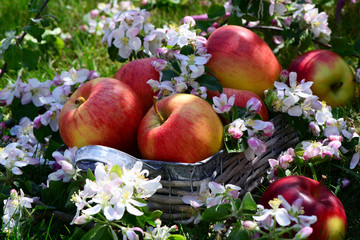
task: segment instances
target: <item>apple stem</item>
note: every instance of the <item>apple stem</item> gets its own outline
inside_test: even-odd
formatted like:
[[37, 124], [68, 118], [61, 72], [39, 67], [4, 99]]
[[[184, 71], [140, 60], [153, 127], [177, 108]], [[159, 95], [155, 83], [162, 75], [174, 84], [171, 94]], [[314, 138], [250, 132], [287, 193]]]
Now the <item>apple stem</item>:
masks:
[[79, 106], [86, 101], [84, 97], [79, 97], [75, 100], [75, 104], [78, 106]]
[[163, 117], [160, 113], [157, 107], [157, 102], [158, 98], [159, 97], [155, 96], [153, 98], [154, 107], [155, 111], [163, 124], [165, 121]]
[[314, 198], [318, 198], [318, 196], [322, 187], [323, 186], [325, 181], [327, 177], [324, 175], [323, 174], [319, 185], [315, 192], [314, 197]]

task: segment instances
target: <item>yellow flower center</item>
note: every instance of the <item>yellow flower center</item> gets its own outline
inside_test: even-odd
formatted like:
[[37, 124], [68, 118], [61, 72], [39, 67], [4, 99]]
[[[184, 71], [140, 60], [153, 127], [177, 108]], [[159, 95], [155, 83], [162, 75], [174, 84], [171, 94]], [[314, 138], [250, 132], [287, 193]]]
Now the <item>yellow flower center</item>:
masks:
[[277, 198], [273, 198], [275, 199], [269, 201], [269, 204], [276, 212], [277, 210], [282, 202], [283, 201]]

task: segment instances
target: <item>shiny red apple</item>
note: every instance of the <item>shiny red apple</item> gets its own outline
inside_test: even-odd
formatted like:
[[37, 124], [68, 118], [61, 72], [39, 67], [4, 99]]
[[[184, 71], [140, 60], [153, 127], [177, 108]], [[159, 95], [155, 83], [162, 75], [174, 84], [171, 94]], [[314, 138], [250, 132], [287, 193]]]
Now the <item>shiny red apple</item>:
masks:
[[356, 86], [354, 79], [354, 75], [348, 64], [347, 64], [343, 58], [334, 52], [327, 50], [314, 50], [305, 53], [293, 60], [288, 69], [289, 72], [296, 72], [298, 82], [305, 78], [305, 81], [312, 81], [313, 83], [312, 87], [311, 87], [313, 94], [318, 96], [320, 100], [324, 101], [329, 105], [333, 107], [348, 105], [354, 97]]
[[138, 144], [140, 152], [145, 159], [176, 162], [193, 163], [203, 160], [215, 154], [223, 148], [223, 125], [219, 117], [210, 104], [202, 98], [189, 94], [174, 94], [159, 100], [147, 113], [141, 121], [138, 132]]
[[282, 67], [270, 48], [265, 41], [252, 31], [241, 26], [227, 25], [219, 28], [212, 32], [207, 43], [207, 52], [212, 55], [207, 65], [214, 73], [221, 83], [223, 87], [249, 91], [253, 92], [262, 98], [264, 97], [264, 91], [273, 87], [274, 83], [279, 77]]
[[[223, 92], [229, 98], [234, 95], [235, 95], [235, 100], [234, 104], [239, 107], [246, 108], [247, 101], [254, 97], [256, 97], [262, 104], [262, 106], [259, 112], [258, 112], [261, 117], [262, 117], [263, 121], [267, 121], [269, 120], [268, 111], [266, 106], [262, 99], [254, 93], [249, 91], [227, 88], [223, 88]], [[208, 90], [207, 93], [207, 98], [211, 99], [215, 96], [220, 96], [220, 94], [218, 91], [214, 91]]]
[[138, 96], [131, 88], [124, 83], [115, 79], [109, 78], [98, 78], [89, 81], [78, 88], [70, 97], [62, 109], [59, 116], [59, 132], [65, 144], [69, 147], [75, 146], [79, 148], [86, 145], [102, 145], [115, 148], [131, 154], [136, 154], [137, 148], [137, 134], [138, 126], [144, 114], [143, 109]]
[[288, 176], [279, 179], [269, 186], [260, 198], [259, 203], [267, 208], [270, 208], [268, 202], [279, 196], [277, 195], [282, 195], [287, 202], [291, 205], [296, 199], [300, 198], [303, 200], [302, 205], [304, 209], [304, 214], [308, 216], [315, 215], [317, 216], [317, 221], [311, 225], [313, 233], [307, 238], [311, 240], [323, 240], [327, 239], [336, 240], [340, 240], [344, 239], [346, 231], [347, 221], [344, 208], [341, 202], [327, 187], [312, 179], [302, 176]]
[[147, 82], [149, 79], [159, 80], [159, 72], [155, 70], [155, 68], [151, 63], [158, 58], [154, 57], [150, 58], [137, 59], [129, 62], [124, 65], [118, 70], [114, 76], [114, 78], [119, 80], [125, 83], [140, 96], [140, 101], [143, 106], [145, 111], [152, 107], [153, 101], [153, 96], [157, 94], [155, 93]]

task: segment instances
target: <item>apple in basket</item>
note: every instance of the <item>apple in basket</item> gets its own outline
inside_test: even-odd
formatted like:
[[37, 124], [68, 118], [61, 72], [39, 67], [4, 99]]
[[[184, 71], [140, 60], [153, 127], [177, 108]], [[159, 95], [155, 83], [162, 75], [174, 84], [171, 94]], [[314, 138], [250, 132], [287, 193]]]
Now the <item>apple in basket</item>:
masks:
[[264, 90], [272, 88], [274, 83], [279, 77], [282, 68], [280, 64], [270, 48], [265, 41], [252, 31], [240, 26], [228, 25], [216, 29], [209, 37], [207, 44], [207, 52], [212, 55], [207, 65], [213, 72], [224, 88], [230, 88], [249, 91], [253, 92], [262, 98], [264, 97]]
[[152, 90], [150, 85], [146, 82], [151, 79], [159, 80], [159, 72], [155, 70], [155, 68], [151, 63], [158, 58], [154, 57], [150, 58], [137, 59], [129, 62], [124, 65], [118, 70], [114, 76], [114, 78], [119, 80], [125, 83], [133, 89], [140, 97], [140, 102], [144, 108], [145, 112], [152, 107], [153, 103], [153, 96], [157, 94]]
[[131, 154], [136, 154], [137, 150], [137, 144], [136, 139], [138, 126], [144, 114], [138, 95], [128, 86], [124, 83], [115, 79], [109, 78], [96, 78], [80, 86], [70, 97], [61, 110], [59, 117], [59, 132], [65, 144], [69, 147], [75, 146], [79, 148], [86, 145], [101, 145], [115, 148]]
[[141, 121], [138, 132], [138, 143], [139, 149], [143, 157], [147, 159], [154, 160], [189, 163], [194, 163], [212, 156], [223, 148], [223, 125], [219, 117], [208, 102], [194, 95], [188, 94], [175, 94], [164, 98], [154, 103], [154, 107], [150, 109]]
[[[262, 117], [263, 121], [267, 121], [269, 120], [268, 111], [266, 106], [262, 99], [254, 93], [249, 91], [227, 88], [223, 88], [223, 92], [229, 98], [234, 95], [235, 95], [235, 103], [234, 101], [235, 106], [245, 108], [247, 103], [251, 98], [255, 97], [260, 101], [262, 105], [260, 111], [258, 112], [261, 117]], [[220, 94], [218, 91], [214, 91], [208, 90], [207, 93], [207, 98], [211, 99], [215, 96], [220, 96]]]
[[282, 195], [287, 202], [291, 205], [296, 199], [301, 198], [304, 211], [304, 214], [308, 216], [315, 215], [317, 216], [317, 221], [311, 225], [313, 233], [307, 238], [311, 240], [326, 240], [324, 239], [340, 240], [344, 239], [346, 230], [347, 222], [345, 211], [341, 202], [330, 190], [321, 183], [312, 179], [302, 176], [288, 176], [279, 179], [269, 186], [260, 198], [259, 203], [266, 208], [270, 208], [268, 202], [279, 196], [277, 195]]
[[289, 71], [297, 72], [297, 76], [298, 81], [304, 80], [314, 82], [311, 88], [314, 95], [318, 95], [319, 99], [324, 101], [329, 105], [333, 107], [346, 105], [350, 103], [355, 93], [356, 85], [354, 79], [354, 75], [348, 64], [336, 53], [328, 50], [314, 50], [305, 53], [293, 60], [289, 67]]

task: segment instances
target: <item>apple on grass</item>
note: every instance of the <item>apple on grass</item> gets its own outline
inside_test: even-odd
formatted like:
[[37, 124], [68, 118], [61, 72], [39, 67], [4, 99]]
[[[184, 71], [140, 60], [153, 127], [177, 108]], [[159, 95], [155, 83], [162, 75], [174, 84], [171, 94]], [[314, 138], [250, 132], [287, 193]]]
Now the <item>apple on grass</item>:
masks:
[[210, 36], [207, 43], [207, 52], [212, 55], [207, 65], [219, 80], [223, 87], [249, 91], [253, 92], [262, 98], [264, 97], [264, 91], [273, 87], [274, 83], [279, 77], [282, 68], [280, 64], [270, 48], [257, 34], [241, 26], [227, 25], [216, 29]]
[[155, 70], [155, 68], [151, 63], [158, 58], [153, 57], [149, 58], [138, 59], [128, 62], [119, 69], [114, 76], [114, 78], [119, 80], [125, 83], [140, 96], [140, 100], [141, 104], [144, 108], [145, 112], [152, 107], [153, 103], [153, 98], [156, 94], [148, 83], [146, 82], [151, 79], [159, 80], [159, 72]]
[[140, 152], [145, 159], [175, 162], [194, 163], [205, 159], [220, 151], [223, 147], [223, 125], [217, 114], [208, 102], [194, 95], [188, 94], [175, 94], [164, 98], [154, 103], [154, 107], [150, 109], [141, 121], [138, 132], [138, 144]]
[[[260, 116], [261, 116], [263, 121], [267, 121], [269, 120], [268, 111], [266, 106], [262, 99], [254, 93], [249, 91], [227, 88], [223, 88], [223, 89], [222, 93], [227, 94], [225, 95], [229, 98], [234, 95], [235, 95], [235, 100], [234, 105], [238, 107], [245, 108], [247, 103], [251, 98], [255, 97], [260, 101], [262, 105], [260, 111], [258, 112]], [[215, 96], [219, 97], [221, 92], [208, 90], [207, 93], [207, 98], [211, 99]]]
[[337, 53], [327, 50], [312, 50], [301, 55], [292, 61], [288, 69], [289, 72], [296, 72], [298, 81], [304, 80], [314, 82], [311, 88], [314, 95], [318, 96], [320, 100], [324, 101], [329, 105], [333, 107], [346, 105], [350, 103], [355, 93], [356, 85], [353, 73], [347, 63]]
[[304, 209], [304, 214], [308, 216], [315, 215], [317, 216], [317, 221], [311, 225], [313, 232], [308, 239], [313, 240], [323, 240], [327, 239], [336, 240], [340, 240], [344, 239], [346, 230], [347, 222], [345, 211], [341, 202], [332, 192], [321, 183], [312, 179], [302, 176], [288, 176], [279, 179], [270, 185], [263, 194], [258, 202], [266, 208], [270, 208], [268, 202], [279, 196], [277, 195], [282, 195], [287, 202], [291, 205], [296, 199], [300, 198], [303, 200], [302, 205]]
[[124, 83], [115, 79], [109, 78], [98, 78], [89, 81], [78, 88], [70, 97], [61, 110], [59, 117], [59, 132], [65, 144], [69, 147], [75, 146], [79, 148], [86, 145], [101, 145], [115, 148], [131, 154], [137, 155], [137, 142], [136, 142], [138, 126], [144, 114], [143, 109], [138, 96], [131, 88]]

